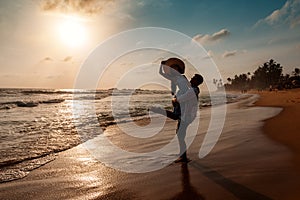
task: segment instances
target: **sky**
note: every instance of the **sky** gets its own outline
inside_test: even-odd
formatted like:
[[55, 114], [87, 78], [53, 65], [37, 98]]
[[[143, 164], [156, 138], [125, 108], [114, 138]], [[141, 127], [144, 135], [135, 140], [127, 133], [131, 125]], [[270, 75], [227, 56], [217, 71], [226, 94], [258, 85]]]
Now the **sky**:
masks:
[[[127, 30], [146, 27], [161, 27], [177, 31], [186, 35], [203, 46], [207, 52], [207, 56], [215, 62], [224, 80], [237, 74], [251, 72], [268, 60], [272, 58], [284, 67], [284, 73], [291, 73], [296, 67], [300, 68], [300, 0], [222, 0], [218, 1], [206, 0], [78, 0], [71, 1], [61, 0], [16, 0], [12, 1], [0, 0], [0, 88], [73, 88], [75, 80], [82, 64], [94, 49], [100, 44], [114, 35]], [[122, 74], [139, 64], [158, 60], [161, 54], [152, 52], [142, 58], [135, 55], [121, 57], [106, 73], [106, 77], [102, 80], [101, 87], [106, 88], [113, 87]], [[112, 47], [106, 51], [114, 51]]]

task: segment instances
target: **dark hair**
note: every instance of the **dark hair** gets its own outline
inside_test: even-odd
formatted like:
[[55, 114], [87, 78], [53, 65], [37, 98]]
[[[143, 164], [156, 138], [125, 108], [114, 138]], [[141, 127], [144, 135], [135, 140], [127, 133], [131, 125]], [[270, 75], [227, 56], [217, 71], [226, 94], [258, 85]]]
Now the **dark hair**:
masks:
[[170, 67], [175, 70], [182, 74], [183, 73], [184, 73], [181, 68], [178, 64], [172, 64]]
[[194, 76], [197, 80], [199, 84], [199, 85], [203, 83], [203, 77], [199, 74], [195, 74]]

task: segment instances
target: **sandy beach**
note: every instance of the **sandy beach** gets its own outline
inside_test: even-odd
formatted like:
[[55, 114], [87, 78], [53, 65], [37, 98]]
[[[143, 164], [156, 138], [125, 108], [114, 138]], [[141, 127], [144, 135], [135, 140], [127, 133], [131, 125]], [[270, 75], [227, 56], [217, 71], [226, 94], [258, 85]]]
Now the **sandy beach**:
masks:
[[[57, 159], [33, 171], [23, 179], [0, 184], [0, 199], [112, 199], [242, 199], [299, 199], [300, 195], [299, 187], [300, 183], [299, 169], [293, 161], [299, 154], [299, 147], [296, 134], [300, 124], [295, 123], [299, 114], [299, 90], [274, 93], [258, 93], [261, 97], [254, 107], [250, 105], [259, 99], [257, 95], [228, 105], [225, 124], [220, 139], [211, 153], [203, 159], [199, 159], [198, 154], [210, 120], [210, 108], [202, 109], [198, 134], [188, 150], [188, 156], [192, 161], [187, 164], [172, 164], [157, 171], [145, 173], [125, 173], [106, 166], [95, 158], [82, 144], [76, 147], [58, 154]], [[154, 137], [149, 141], [141, 141], [126, 137], [117, 126], [111, 126], [103, 133], [112, 139], [114, 143], [131, 151], [138, 152], [152, 151], [168, 143], [170, 138], [174, 137], [176, 122], [168, 119], [158, 138]], [[130, 159], [119, 157], [129, 163]], [[279, 102], [273, 102], [274, 96]], [[285, 105], [283, 98], [288, 98]], [[279, 134], [284, 131], [285, 135]]]
[[293, 160], [299, 172], [300, 170], [300, 133], [299, 135], [300, 125], [299, 121], [300, 117], [300, 89], [295, 89], [291, 90], [283, 91], [261, 92], [258, 94], [262, 97], [254, 104], [260, 106], [280, 107], [284, 109], [280, 114], [273, 118], [267, 120], [263, 128], [264, 133], [277, 142], [286, 145], [293, 153]]

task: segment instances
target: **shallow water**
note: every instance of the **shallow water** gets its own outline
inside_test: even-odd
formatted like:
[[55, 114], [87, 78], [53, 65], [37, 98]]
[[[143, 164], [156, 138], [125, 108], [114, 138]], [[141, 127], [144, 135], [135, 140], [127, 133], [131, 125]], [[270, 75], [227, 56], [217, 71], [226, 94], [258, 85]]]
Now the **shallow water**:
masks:
[[[171, 95], [167, 91], [131, 90], [120, 90], [116, 91], [108, 90], [99, 90], [95, 91], [83, 90], [71, 91], [73, 90], [25, 89], [0, 89], [0, 173], [0, 182], [8, 181], [24, 177], [32, 170], [54, 159], [56, 153], [70, 148], [82, 143], [87, 140], [95, 137], [99, 132], [92, 131], [96, 128], [102, 127], [102, 129], [112, 124], [119, 123], [123, 123], [148, 117], [148, 113], [147, 109], [152, 106], [160, 106], [171, 109]], [[73, 106], [84, 109], [86, 105], [92, 104], [93, 102], [95, 106], [96, 118], [85, 110], [74, 115]], [[200, 107], [211, 106], [210, 99], [208, 95], [203, 95], [200, 99]], [[80, 119], [80, 128], [86, 130], [84, 135], [78, 133], [74, 123], [75, 118]], [[236, 101], [237, 95], [227, 95], [228, 102]], [[112, 115], [112, 98], [115, 105], [114, 110], [114, 115]], [[129, 113], [126, 106], [129, 94]]]

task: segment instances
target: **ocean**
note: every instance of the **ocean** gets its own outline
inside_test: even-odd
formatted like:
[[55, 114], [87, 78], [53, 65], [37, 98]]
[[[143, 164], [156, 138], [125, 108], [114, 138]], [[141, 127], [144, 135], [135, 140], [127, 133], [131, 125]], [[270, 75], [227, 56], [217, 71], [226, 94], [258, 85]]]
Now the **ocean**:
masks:
[[[172, 109], [170, 101], [172, 97], [168, 91], [150, 90], [98, 90], [94, 91], [90, 90], [66, 90], [44, 89], [0, 89], [0, 182], [5, 182], [23, 178], [31, 171], [55, 159], [57, 153], [69, 149], [97, 136], [96, 132], [92, 131], [94, 126], [100, 126], [104, 129], [111, 125], [148, 118], [148, 108], [155, 106], [161, 106], [167, 109]], [[83, 104], [87, 105], [94, 102], [97, 119], [83, 112], [81, 115], [77, 113], [76, 117], [80, 118], [83, 127], [86, 132], [84, 136], [78, 134], [74, 123], [73, 104]], [[211, 106], [210, 95], [203, 93], [199, 99], [199, 105], [200, 109]], [[235, 102], [240, 95], [234, 94], [227, 94], [227, 103]], [[113, 115], [111, 107], [112, 103], [112, 94], [115, 102], [120, 105]], [[129, 116], [122, 106], [128, 99], [128, 95], [130, 95], [129, 110]], [[212, 95], [217, 97], [218, 93]]]

